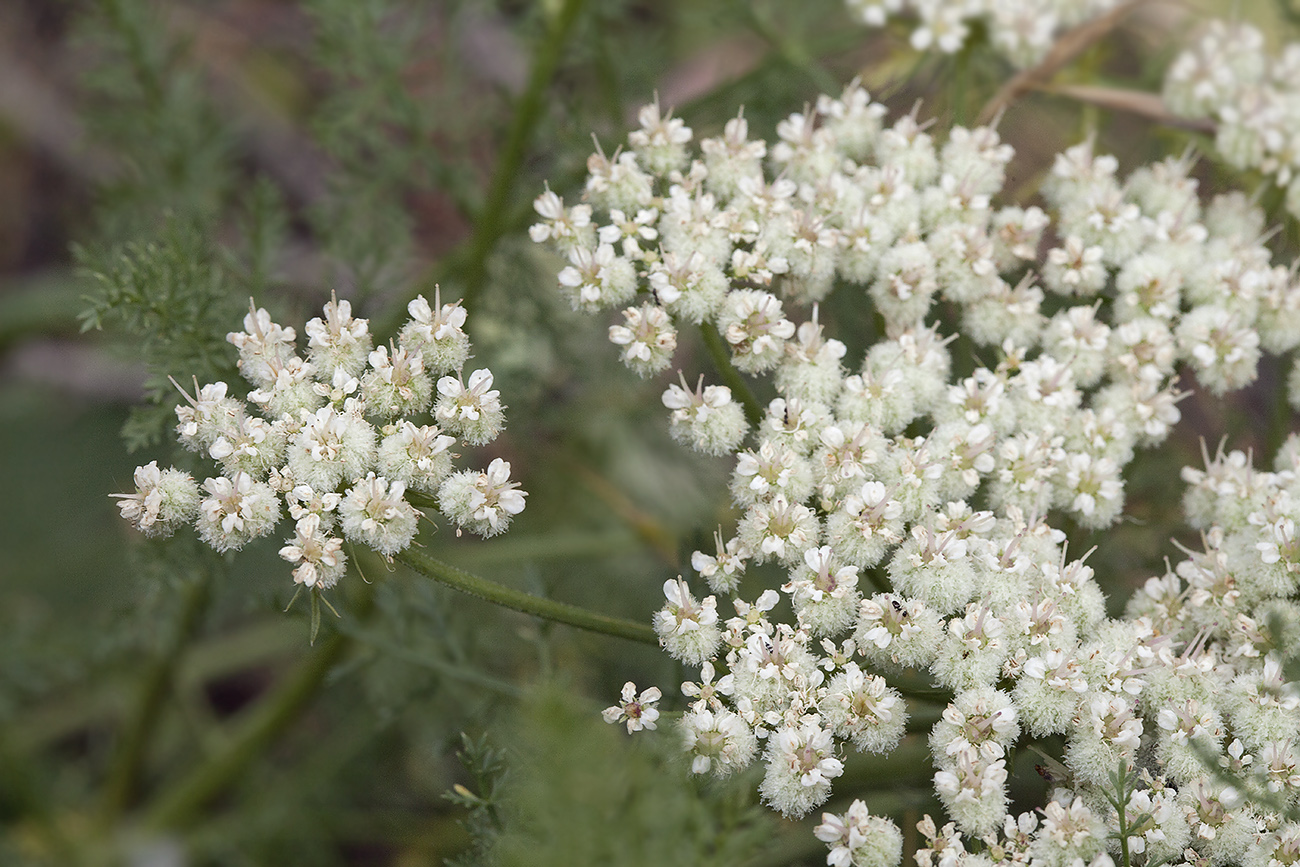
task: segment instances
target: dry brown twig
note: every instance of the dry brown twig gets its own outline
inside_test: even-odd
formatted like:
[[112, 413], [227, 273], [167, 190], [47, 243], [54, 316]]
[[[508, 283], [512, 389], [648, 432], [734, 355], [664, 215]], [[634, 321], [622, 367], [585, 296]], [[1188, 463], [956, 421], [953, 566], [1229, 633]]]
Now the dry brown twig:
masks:
[[1213, 135], [1217, 128], [1215, 122], [1208, 118], [1192, 118], [1182, 117], [1170, 112], [1159, 94], [1118, 88], [1080, 85], [1040, 85], [1033, 88], [1040, 91], [1073, 99], [1085, 103], [1141, 116], [1165, 125], [1173, 126]]
[[1055, 75], [1092, 45], [1113, 31], [1125, 17], [1147, 0], [1129, 0], [1100, 17], [1093, 19], [1067, 31], [1055, 42], [1045, 58], [1035, 66], [1021, 71], [1004, 83], [998, 91], [982, 109], [977, 121], [978, 125], [986, 125], [1028, 91], [1044, 89]]

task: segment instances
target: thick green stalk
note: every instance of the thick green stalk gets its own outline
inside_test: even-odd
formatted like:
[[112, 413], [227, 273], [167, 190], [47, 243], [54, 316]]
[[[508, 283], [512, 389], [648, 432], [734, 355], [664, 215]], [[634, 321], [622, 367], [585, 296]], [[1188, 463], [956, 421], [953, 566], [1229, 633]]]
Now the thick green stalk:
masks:
[[396, 555], [396, 559], [417, 572], [446, 586], [495, 604], [544, 619], [562, 623], [588, 630], [657, 646], [658, 641], [652, 628], [648, 625], [601, 614], [568, 604], [535, 596], [477, 576], [441, 562], [419, 551], [408, 549]]
[[499, 153], [487, 194], [478, 213], [465, 264], [465, 289], [463, 300], [469, 306], [485, 278], [487, 259], [504, 230], [513, 186], [523, 162], [528, 144], [546, 103], [546, 91], [565, 52], [566, 44], [585, 0], [564, 0], [563, 5], [536, 50], [526, 87], [516, 103], [505, 143]]
[[118, 743], [105, 784], [100, 816], [102, 824], [107, 827], [120, 815], [135, 795], [146, 750], [159, 721], [161, 706], [173, 681], [184, 647], [193, 635], [209, 598], [209, 583], [204, 577], [189, 583], [184, 589], [179, 616], [170, 635], [146, 673], [133, 714]]
[[1272, 460], [1290, 434], [1291, 412], [1289, 385], [1289, 373], [1280, 360], [1272, 365], [1276, 378], [1276, 382], [1267, 425], [1264, 448], [1264, 455], [1267, 460]]
[[328, 674], [351, 646], [351, 640], [341, 633], [335, 633], [315, 649], [307, 660], [270, 694], [265, 697], [247, 714], [225, 749], [213, 755], [175, 785], [158, 796], [146, 812], [144, 822], [146, 827], [156, 830], [178, 827], [192, 821], [200, 810], [237, 780], [278, 734], [288, 727], [307, 706]]
[[764, 411], [747, 384], [732, 364], [722, 336], [711, 322], [706, 322], [700, 325], [701, 333], [710, 356], [723, 382], [731, 391], [733, 396], [741, 405], [750, 424], [756, 426], [763, 420]]

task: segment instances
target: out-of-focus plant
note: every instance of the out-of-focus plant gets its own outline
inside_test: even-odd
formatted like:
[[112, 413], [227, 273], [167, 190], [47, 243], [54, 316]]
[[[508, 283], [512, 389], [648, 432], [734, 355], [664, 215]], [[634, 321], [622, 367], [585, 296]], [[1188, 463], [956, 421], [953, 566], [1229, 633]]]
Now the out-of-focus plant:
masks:
[[[221, 4], [102, 0], [70, 5], [95, 185], [74, 253], [88, 298], [81, 324], [148, 370], [123, 435], [145, 458], [118, 506], [137, 575], [129, 608], [50, 635], [6, 634], [2, 859], [20, 864], [689, 863], [714, 864], [1268, 864], [1294, 861], [1300, 700], [1294, 688], [1296, 448], [1279, 360], [1300, 344], [1286, 49], [1267, 51], [1258, 30], [1165, 17], [1140, 3], [825, 2], [425, 4], [388, 0]], [[1195, 459], [1193, 426], [1214, 425], [1199, 468], [1178, 469]], [[1166, 35], [1193, 35], [1180, 57]]]

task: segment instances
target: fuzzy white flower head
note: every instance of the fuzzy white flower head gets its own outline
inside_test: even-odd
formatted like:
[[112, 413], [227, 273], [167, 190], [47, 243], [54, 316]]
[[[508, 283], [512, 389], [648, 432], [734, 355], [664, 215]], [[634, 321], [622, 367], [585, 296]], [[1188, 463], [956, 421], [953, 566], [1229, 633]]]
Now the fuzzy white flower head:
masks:
[[326, 492], [317, 492], [308, 485], [296, 485], [284, 494], [290, 516], [294, 521], [299, 521], [311, 514], [317, 515], [320, 529], [327, 530], [332, 528], [336, 510], [342, 498], [341, 494], [332, 491]]
[[364, 544], [387, 557], [397, 553], [409, 546], [417, 530], [418, 512], [404, 500], [405, 486], [400, 480], [392, 482], [371, 472], [347, 491], [338, 507], [341, 529], [349, 539]]
[[671, 112], [662, 116], [657, 97], [653, 103], [643, 106], [638, 113], [640, 128], [629, 133], [628, 140], [646, 170], [655, 175], [665, 175], [674, 169], [683, 168], [687, 157], [685, 147], [692, 137], [692, 132], [681, 119], [672, 117]]
[[460, 527], [485, 537], [494, 536], [506, 530], [512, 517], [523, 511], [527, 493], [519, 489], [519, 484], [509, 479], [511, 464], [496, 457], [485, 472], [463, 471], [453, 474], [442, 483], [438, 493], [438, 505], [441, 512]]
[[1005, 787], [1007, 776], [1005, 761], [1001, 756], [1001, 749], [993, 743], [985, 750], [967, 750], [957, 753], [947, 770], [937, 771], [934, 776], [935, 790], [959, 828], [969, 834], [984, 834], [994, 830], [1002, 821], [1006, 814], [1007, 797]]
[[754, 561], [759, 563], [774, 559], [789, 566], [799, 563], [807, 550], [816, 546], [820, 535], [820, 527], [815, 511], [799, 503], [792, 503], [782, 495], [778, 495], [770, 501], [759, 502], [748, 509], [738, 525], [737, 534], [744, 546], [752, 552]]
[[407, 308], [411, 318], [399, 333], [399, 344], [411, 352], [420, 352], [425, 366], [431, 374], [446, 373], [460, 369], [468, 358], [470, 349], [469, 338], [463, 330], [468, 314], [459, 301], [446, 304], [441, 303], [439, 289], [435, 288], [435, 300], [433, 306], [421, 294], [409, 303]]
[[387, 347], [380, 346], [369, 354], [370, 369], [361, 380], [363, 400], [369, 414], [386, 420], [421, 413], [429, 407], [434, 384], [425, 371], [421, 352], [401, 347], [394, 349], [391, 358]]
[[295, 565], [293, 575], [295, 583], [319, 590], [329, 589], [335, 585], [346, 569], [346, 556], [342, 550], [343, 539], [326, 535], [321, 528], [321, 520], [318, 514], [310, 513], [297, 521], [294, 538], [278, 551], [281, 558]]
[[684, 713], [681, 725], [685, 751], [693, 757], [691, 767], [693, 773], [700, 774], [712, 772], [715, 776], [725, 777], [748, 766], [756, 754], [758, 741], [749, 725], [737, 713], [723, 709], [714, 710], [696, 706]]
[[865, 803], [855, 799], [843, 816], [824, 812], [821, 823], [814, 830], [815, 836], [830, 847], [826, 863], [832, 867], [898, 867], [902, 857], [902, 833], [892, 821], [883, 817], [871, 816]]
[[328, 381], [317, 381], [312, 386], [314, 393], [327, 401], [337, 410], [359, 411], [364, 407], [356, 395], [360, 388], [361, 382], [359, 378], [351, 374], [343, 366], [336, 366]]
[[791, 580], [782, 588], [792, 596], [792, 602], [798, 621], [814, 635], [835, 635], [851, 627], [856, 617], [860, 595], [857, 588], [858, 578], [858, 566], [838, 562], [830, 545], [807, 549], [803, 554], [804, 565], [791, 572]]
[[173, 468], [159, 470], [156, 460], [135, 469], [134, 478], [137, 490], [134, 494], [115, 494], [122, 517], [148, 536], [168, 536], [179, 526], [194, 519], [199, 503], [199, 487], [189, 474]]
[[175, 410], [178, 420], [176, 430], [180, 443], [191, 451], [204, 452], [222, 435], [238, 428], [238, 422], [246, 415], [243, 402], [227, 396], [228, 386], [222, 381], [199, 387], [195, 382], [195, 395], [191, 396], [172, 380], [187, 402], [177, 405]]
[[569, 254], [571, 264], [558, 273], [558, 283], [574, 309], [589, 313], [628, 302], [635, 295], [637, 275], [636, 269], [628, 259], [618, 255], [610, 244], [600, 244], [594, 251], [582, 247], [574, 248]]
[[625, 722], [629, 734], [643, 730], [656, 730], [659, 711], [653, 706], [663, 695], [657, 687], [648, 688], [637, 695], [635, 683], [630, 681], [624, 684], [621, 694], [621, 703], [605, 709], [602, 713], [603, 720], [611, 724]]
[[1009, 747], [1020, 735], [1017, 710], [1009, 694], [987, 686], [962, 691], [947, 707], [931, 732], [931, 746], [938, 760], [944, 762], [965, 751], [980, 748], [987, 743], [993, 743], [1003, 748]]
[[623, 256], [632, 261], [652, 259], [655, 254], [642, 248], [641, 243], [658, 240], [659, 233], [654, 224], [659, 220], [659, 210], [652, 208], [645, 208], [638, 211], [630, 218], [620, 210], [614, 208], [610, 213], [610, 224], [599, 227], [597, 234], [600, 243], [618, 247]]
[[691, 566], [700, 576], [704, 578], [715, 592], [729, 594], [734, 592], [745, 570], [746, 556], [740, 547], [739, 540], [734, 538], [724, 542], [719, 530], [714, 532], [716, 555], [709, 555], [699, 551], [692, 552]]
[[781, 728], [770, 737], [766, 755], [767, 771], [760, 788], [765, 801], [787, 817], [796, 818], [824, 802], [830, 793], [832, 781], [843, 773], [843, 763], [834, 756], [834, 739], [831, 731], [822, 727], [814, 716]]
[[382, 439], [377, 454], [377, 467], [380, 474], [390, 479], [404, 483], [408, 488], [428, 494], [435, 494], [439, 486], [452, 471], [452, 455], [449, 450], [456, 442], [454, 437], [444, 434], [434, 425], [418, 426], [408, 420], [402, 420], [395, 431]]
[[493, 375], [489, 369], [478, 369], [471, 373], [466, 385], [459, 377], [445, 376], [438, 380], [437, 389], [439, 396], [434, 410], [437, 420], [452, 433], [471, 445], [482, 445], [490, 442], [498, 436], [504, 427], [504, 408], [500, 402], [499, 391], [492, 389]]
[[590, 205], [580, 204], [566, 209], [562, 198], [548, 189], [535, 200], [534, 209], [542, 217], [542, 221], [529, 227], [530, 238], [537, 243], [552, 241], [564, 253], [580, 246], [591, 246], [595, 239], [595, 230], [591, 223], [592, 210]]
[[663, 589], [667, 603], [655, 616], [654, 626], [661, 644], [670, 655], [688, 664], [702, 665], [716, 653], [721, 640], [721, 632], [717, 625], [716, 599], [712, 595], [697, 603], [681, 577], [664, 582]]
[[303, 418], [303, 426], [287, 449], [288, 464], [296, 481], [322, 491], [335, 490], [342, 481], [359, 478], [368, 471], [374, 461], [376, 430], [355, 412], [337, 411], [333, 406], [326, 406]]
[[774, 295], [757, 290], [737, 290], [729, 293], [717, 320], [718, 328], [731, 348], [733, 362], [739, 370], [749, 373], [756, 373], [772, 369], [780, 362], [786, 341], [796, 334], [796, 326], [785, 318], [780, 302]]
[[269, 313], [263, 308], [255, 308], [250, 298], [250, 311], [244, 318], [244, 332], [229, 332], [226, 339], [239, 350], [239, 368], [242, 375], [250, 382], [259, 387], [268, 387], [275, 382], [275, 371], [294, 355], [296, 333], [293, 328], [280, 326], [272, 321]]
[[648, 304], [640, 307], [631, 307], [623, 310], [624, 324], [610, 326], [608, 334], [610, 342], [623, 348], [619, 356], [624, 364], [642, 377], [648, 377], [666, 368], [676, 350], [677, 334], [671, 319], [663, 308]]
[[887, 684], [884, 678], [866, 673], [854, 662], [849, 662], [827, 684], [824, 697], [818, 706], [823, 719], [832, 726], [837, 735], [852, 739], [856, 748], [863, 752], [886, 753], [894, 749], [903, 736], [908, 716], [901, 694]]
[[237, 550], [252, 539], [268, 534], [280, 518], [280, 499], [267, 484], [256, 481], [246, 473], [239, 472], [233, 478], [219, 477], [206, 479], [203, 485], [209, 496], [200, 503], [196, 527], [202, 539], [218, 551]]
[[733, 401], [730, 389], [724, 386], [704, 386], [702, 375], [694, 392], [686, 387], [684, 377], [681, 385], [670, 385], [662, 396], [662, 404], [673, 412], [670, 417], [670, 433], [675, 440], [706, 454], [721, 455], [733, 452], [743, 439], [748, 428], [743, 409]]
[[275, 379], [269, 388], [256, 389], [248, 393], [249, 401], [258, 405], [268, 418], [297, 417], [302, 409], [311, 412], [320, 407], [324, 400], [313, 379], [315, 372], [313, 365], [293, 356], [281, 366], [275, 369]]
[[241, 471], [260, 477], [273, 467], [282, 463], [286, 440], [283, 425], [276, 423], [268, 423], [265, 419], [255, 416], [245, 416], [240, 419], [237, 426], [218, 437], [208, 450], [208, 456], [220, 462], [224, 473], [228, 475]]
[[1059, 800], [1053, 800], [1044, 808], [1041, 828], [1031, 850], [1036, 862], [1042, 863], [1047, 867], [1061, 867], [1082, 862], [1086, 863], [1104, 849], [1108, 835], [1104, 824], [1087, 806], [1082, 799], [1076, 798], [1063, 803]]
[[332, 292], [330, 301], [323, 306], [324, 318], [313, 318], [306, 323], [305, 329], [308, 336], [308, 356], [313, 366], [323, 370], [333, 370], [340, 367], [356, 377], [364, 368], [371, 346], [367, 320], [353, 318], [350, 302], [346, 299], [339, 301]]

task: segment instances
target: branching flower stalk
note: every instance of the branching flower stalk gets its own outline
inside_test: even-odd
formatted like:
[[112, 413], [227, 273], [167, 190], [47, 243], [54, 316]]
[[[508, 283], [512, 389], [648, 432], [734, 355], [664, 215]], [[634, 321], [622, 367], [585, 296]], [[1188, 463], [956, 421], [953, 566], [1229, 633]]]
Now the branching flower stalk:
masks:
[[525, 593], [442, 563], [418, 550], [408, 549], [396, 556], [397, 560], [420, 574], [448, 587], [498, 605], [555, 622], [563, 623], [583, 629], [648, 644], [656, 644], [653, 630], [644, 624], [603, 615], [575, 606]]
[[[665, 604], [653, 621], [661, 646], [700, 674], [681, 686], [689, 706], [678, 727], [693, 770], [725, 777], [762, 758], [761, 798], [785, 816], [802, 816], [825, 802], [843, 771], [846, 750], [888, 754], [906, 731], [909, 698], [891, 684], [902, 677], [929, 679], [944, 691], [947, 707], [929, 735], [934, 787], [950, 821], [923, 820], [918, 865], [987, 864], [989, 858], [1054, 867], [1069, 864], [1266, 863], [1295, 843], [1282, 814], [1243, 801], [1201, 763], [1202, 752], [1293, 804], [1300, 798], [1300, 694], [1284, 666], [1300, 626], [1300, 546], [1295, 537], [1300, 439], [1288, 438], [1271, 473], [1255, 470], [1246, 454], [1220, 451], [1184, 474], [1186, 513], [1205, 545], [1134, 594], [1123, 617], [1109, 618], [1091, 565], [1065, 548], [1063, 522], [1099, 532], [1123, 516], [1125, 468], [1140, 449], [1160, 444], [1178, 421], [1191, 370], [1199, 386], [1218, 396], [1254, 382], [1261, 353], [1289, 353], [1300, 343], [1300, 288], [1290, 267], [1272, 262], [1261, 211], [1238, 193], [1202, 199], [1188, 158], [1169, 158], [1119, 178], [1116, 161], [1085, 141], [1059, 155], [1041, 190], [1045, 208], [997, 205], [1012, 151], [991, 127], [953, 128], [944, 140], [913, 112], [892, 122], [857, 82], [780, 123], [774, 143], [751, 138], [743, 114], [691, 151], [692, 131], [656, 104], [644, 108], [624, 150], [594, 153], [580, 204], [545, 191], [531, 235], [569, 259], [556, 283], [577, 311], [622, 310], [609, 335], [628, 367], [644, 378], [671, 368], [680, 327], [714, 328], [735, 372], [769, 377], [778, 397], [748, 420], [728, 385], [669, 385], [663, 397], [673, 438], [698, 452], [735, 458], [729, 489], [739, 520], [690, 560], [694, 574], [664, 581]], [[856, 804], [817, 827], [831, 864], [891, 867], [902, 859], [898, 829]], [[1014, 748], [1060, 737], [1063, 769], [1041, 810], [1013, 816], [1006, 787]], [[886, 334], [852, 362], [820, 303], [833, 293], [848, 293], [883, 318]], [[658, 692], [630, 687], [610, 719], [637, 720]], [[955, 327], [976, 353], [973, 372], [955, 376], [949, 344]], [[766, 587], [747, 566], [773, 562], [784, 578]], [[868, 571], [888, 584], [868, 596], [858, 585]], [[935, 301], [958, 313], [958, 324], [937, 317]]]

